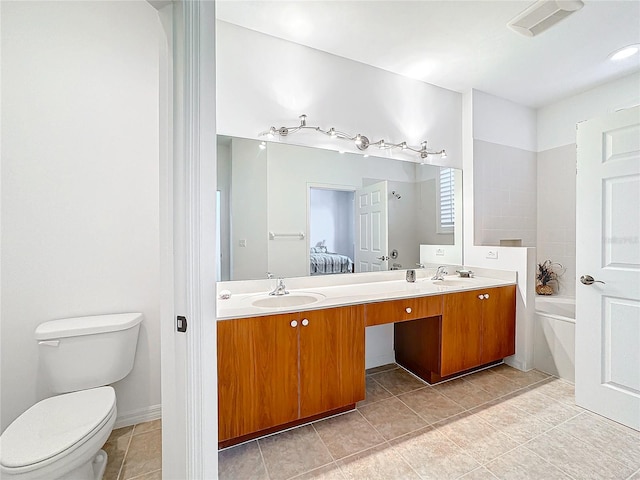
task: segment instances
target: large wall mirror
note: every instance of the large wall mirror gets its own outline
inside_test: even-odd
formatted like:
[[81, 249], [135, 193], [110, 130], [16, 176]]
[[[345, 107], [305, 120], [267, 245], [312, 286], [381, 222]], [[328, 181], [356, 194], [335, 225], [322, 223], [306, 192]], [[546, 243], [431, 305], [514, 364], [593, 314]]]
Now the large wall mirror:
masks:
[[400, 160], [271, 142], [218, 136], [219, 272], [219, 281], [265, 279], [268, 271], [279, 277], [292, 277], [415, 268], [417, 263], [462, 263], [461, 211], [462, 207], [462, 175], [461, 170]]

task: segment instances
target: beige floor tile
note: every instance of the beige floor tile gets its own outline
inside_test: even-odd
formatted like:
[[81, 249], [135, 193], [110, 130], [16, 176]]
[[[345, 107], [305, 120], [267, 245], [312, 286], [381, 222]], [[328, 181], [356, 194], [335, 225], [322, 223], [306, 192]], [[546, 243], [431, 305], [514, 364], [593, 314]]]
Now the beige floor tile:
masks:
[[120, 480], [127, 480], [141, 475], [159, 470], [162, 466], [161, 455], [162, 451], [161, 438], [161, 430], [153, 430], [148, 432], [137, 435], [132, 435], [131, 440], [122, 469], [120, 476]]
[[449, 440], [436, 430], [429, 427], [396, 439], [390, 442], [395, 449], [416, 472], [422, 479], [433, 480], [440, 480], [455, 479], [477, 468], [481, 465], [458, 446]]
[[587, 413], [583, 413], [563, 424], [557, 428], [595, 447], [618, 461], [636, 469], [640, 469], [640, 437], [624, 431], [600, 420], [594, 415]]
[[426, 384], [404, 370], [404, 369], [399, 368], [394, 370], [390, 370], [374, 375], [373, 378], [387, 390], [395, 395], [408, 392], [420, 388], [424, 388]]
[[357, 404], [358, 407], [373, 403], [381, 400], [386, 398], [390, 398], [393, 395], [375, 380], [374, 376], [366, 376], [366, 395], [365, 399]]
[[292, 477], [296, 480], [344, 480], [346, 478], [336, 463], [329, 464], [296, 477]]
[[467, 409], [476, 407], [480, 405], [495, 399], [496, 395], [488, 392], [461, 378], [452, 380], [433, 386], [437, 391]]
[[337, 462], [340, 468], [347, 479], [354, 480], [419, 480], [420, 478], [399, 454], [398, 455], [393, 448], [380, 446], [343, 459]]
[[501, 364], [489, 370], [493, 372], [505, 376], [520, 387], [526, 387], [534, 384], [546, 379], [550, 378], [550, 375], [536, 370], [530, 370], [525, 372], [512, 367], [505, 364]]
[[333, 462], [331, 455], [315, 430], [310, 424], [298, 428], [260, 439], [258, 441], [269, 476], [271, 480], [287, 479]]
[[528, 388], [548, 396], [571, 406], [575, 406], [575, 388], [573, 384], [554, 377], [548, 379], [533, 385]]
[[520, 443], [523, 443], [553, 428], [553, 425], [537, 419], [536, 417], [516, 407], [507, 401], [502, 401], [502, 399], [497, 399], [470, 411], [481, 418], [487, 423]]
[[625, 479], [633, 473], [635, 469], [616, 461], [597, 448], [572, 436], [559, 429], [555, 429], [538, 437], [526, 444], [527, 448], [557, 467], [575, 479], [586, 480]]
[[440, 432], [463, 449], [463, 451], [482, 464], [487, 462], [503, 454], [517, 446], [518, 442], [502, 433], [482, 420], [477, 416], [471, 415], [467, 413], [448, 419], [433, 425]]
[[427, 426], [426, 422], [395, 397], [357, 409], [387, 440], [392, 439]]
[[484, 466], [501, 480], [523, 480], [527, 479], [536, 480], [570, 480], [572, 479], [556, 467], [547, 462], [531, 451], [524, 447], [520, 447], [505, 454]]
[[460, 480], [496, 480], [496, 478], [490, 471], [483, 467], [481, 467], [461, 477], [460, 476]]
[[335, 460], [354, 454], [385, 442], [385, 440], [358, 411], [354, 411], [314, 423], [313, 425], [322, 440]]
[[388, 364], [376, 367], [371, 368], [366, 370], [366, 375], [371, 375], [379, 373], [390, 370], [398, 369], [399, 368], [397, 364], [393, 363], [392, 364]]
[[162, 480], [162, 471], [160, 470], [156, 470], [156, 471], [145, 474], [133, 478], [130, 480]]
[[146, 432], [154, 430], [161, 429], [162, 427], [161, 419], [157, 419], [157, 420], [136, 424], [133, 433], [135, 435]]
[[467, 381], [498, 397], [511, 393], [523, 387], [521, 387], [506, 377], [495, 373], [489, 370], [485, 370], [469, 375], [463, 378]]
[[464, 411], [463, 407], [441, 394], [433, 388], [429, 387], [403, 394], [398, 396], [400, 400], [429, 423], [434, 423], [447, 418], [458, 414]]
[[581, 413], [580, 409], [576, 408], [540, 393], [536, 390], [525, 390], [517, 392], [511, 396], [505, 398], [505, 402], [518, 408], [530, 414], [540, 421], [555, 426]]
[[107, 454], [107, 464], [103, 478], [103, 480], [117, 480], [131, 439], [131, 435], [133, 430], [133, 426], [129, 426], [113, 430], [103, 448]]
[[268, 480], [268, 476], [263, 462], [262, 457], [257, 441], [250, 442], [223, 450], [218, 453], [218, 472], [219, 480], [242, 480], [246, 479], [259, 480]]

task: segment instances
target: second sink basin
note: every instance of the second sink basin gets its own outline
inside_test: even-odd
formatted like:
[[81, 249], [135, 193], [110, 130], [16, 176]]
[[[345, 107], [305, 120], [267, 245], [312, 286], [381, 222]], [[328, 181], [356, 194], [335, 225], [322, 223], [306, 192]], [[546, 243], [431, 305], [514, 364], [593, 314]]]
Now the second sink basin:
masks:
[[323, 294], [312, 293], [295, 293], [278, 296], [261, 296], [250, 303], [255, 307], [268, 308], [277, 308], [299, 306], [308, 305], [322, 300], [326, 298]]

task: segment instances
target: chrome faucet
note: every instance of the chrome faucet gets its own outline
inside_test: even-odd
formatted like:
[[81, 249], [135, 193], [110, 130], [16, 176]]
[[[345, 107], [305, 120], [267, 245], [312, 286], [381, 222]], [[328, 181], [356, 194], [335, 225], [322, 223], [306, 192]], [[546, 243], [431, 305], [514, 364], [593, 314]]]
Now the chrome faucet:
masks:
[[442, 265], [438, 266], [435, 275], [430, 279], [435, 280], [444, 280], [444, 275], [447, 275], [448, 273], [446, 266]]
[[286, 287], [283, 278], [278, 278], [276, 288], [275, 286], [274, 290], [269, 293], [269, 295], [274, 296], [280, 296], [285, 295], [290, 293], [286, 290]]

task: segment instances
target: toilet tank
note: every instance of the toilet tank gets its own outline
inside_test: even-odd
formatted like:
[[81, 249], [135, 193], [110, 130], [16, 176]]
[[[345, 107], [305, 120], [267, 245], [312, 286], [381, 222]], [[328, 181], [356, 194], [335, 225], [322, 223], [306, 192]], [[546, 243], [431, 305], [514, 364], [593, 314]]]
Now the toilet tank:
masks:
[[54, 393], [64, 393], [108, 385], [122, 379], [129, 374], [133, 367], [140, 324], [143, 318], [142, 313], [125, 313], [71, 318], [48, 321], [39, 325], [35, 332], [35, 338], [38, 342], [40, 361]]

